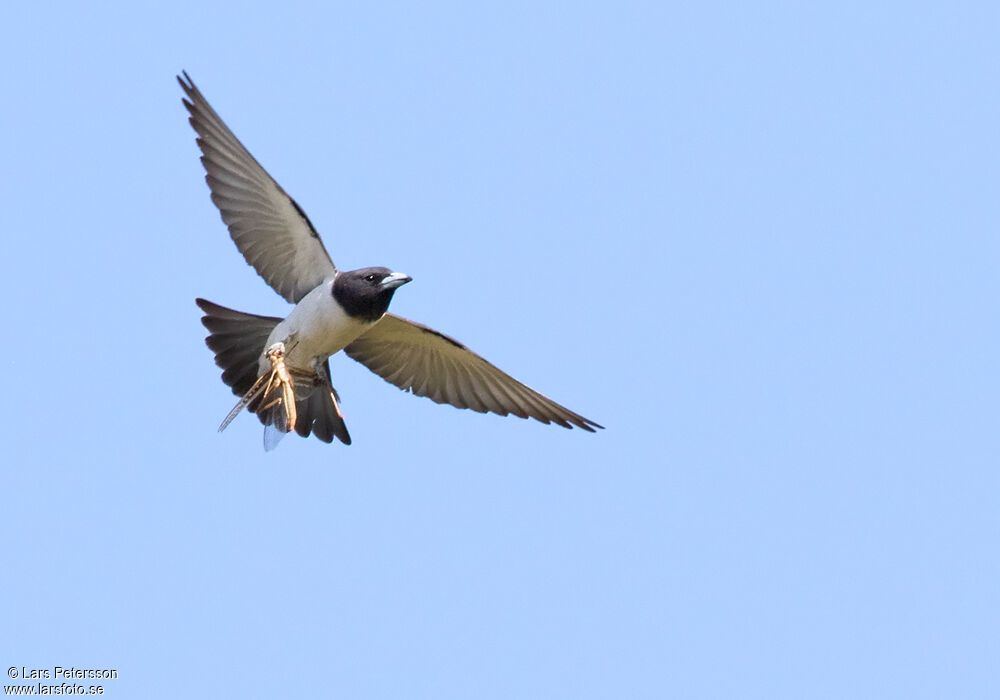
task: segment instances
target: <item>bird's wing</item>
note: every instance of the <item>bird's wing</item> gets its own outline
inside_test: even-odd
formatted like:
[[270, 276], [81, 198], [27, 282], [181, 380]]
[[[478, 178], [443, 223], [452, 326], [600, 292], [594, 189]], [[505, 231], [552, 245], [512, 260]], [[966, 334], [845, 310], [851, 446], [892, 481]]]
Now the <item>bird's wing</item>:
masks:
[[336, 268], [315, 229], [303, 210], [262, 167], [223, 122], [185, 72], [178, 80], [187, 97], [183, 102], [190, 115], [190, 123], [198, 135], [197, 142], [203, 154], [202, 159], [211, 195], [239, 250], [265, 281], [289, 302], [296, 303], [325, 279], [336, 274]]
[[574, 425], [590, 432], [602, 426], [556, 403], [503, 372], [455, 340], [430, 328], [391, 314], [386, 314], [378, 323], [344, 349], [348, 355], [399, 388], [429, 398], [438, 403], [447, 403], [457, 407], [504, 415], [513, 414], [523, 418], [531, 417], [544, 423], [555, 423], [568, 429]]

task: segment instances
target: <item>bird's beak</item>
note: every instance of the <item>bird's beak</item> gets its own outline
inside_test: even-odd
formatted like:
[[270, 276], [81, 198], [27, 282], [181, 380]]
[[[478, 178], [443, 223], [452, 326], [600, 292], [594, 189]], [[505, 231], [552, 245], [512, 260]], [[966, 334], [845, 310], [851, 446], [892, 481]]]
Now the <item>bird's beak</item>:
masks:
[[394, 272], [383, 278], [381, 282], [381, 286], [386, 289], [395, 289], [411, 281], [413, 279], [404, 273]]

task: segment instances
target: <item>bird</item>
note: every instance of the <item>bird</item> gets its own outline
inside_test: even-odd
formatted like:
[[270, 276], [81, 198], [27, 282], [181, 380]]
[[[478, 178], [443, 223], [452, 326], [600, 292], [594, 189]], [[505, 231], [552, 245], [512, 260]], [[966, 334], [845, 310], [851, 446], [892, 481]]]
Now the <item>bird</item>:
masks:
[[240, 400], [219, 427], [220, 432], [244, 409], [256, 415], [265, 426], [265, 449], [272, 449], [285, 434], [313, 435], [327, 444], [335, 438], [347, 446], [352, 443], [331, 378], [329, 357], [340, 351], [402, 390], [432, 401], [478, 412], [532, 418], [543, 423], [593, 432], [604, 427], [561, 405], [516, 380], [450, 336], [387, 311], [396, 290], [412, 281], [408, 275], [379, 266], [343, 271], [337, 269], [315, 227], [300, 205], [269, 175], [214, 110], [185, 70], [176, 77], [184, 93], [183, 102], [195, 133], [210, 194], [238, 250], [268, 285], [294, 307], [285, 318], [241, 312], [198, 297], [195, 302], [204, 314], [200, 320], [209, 333], [205, 340], [222, 372], [221, 379]]

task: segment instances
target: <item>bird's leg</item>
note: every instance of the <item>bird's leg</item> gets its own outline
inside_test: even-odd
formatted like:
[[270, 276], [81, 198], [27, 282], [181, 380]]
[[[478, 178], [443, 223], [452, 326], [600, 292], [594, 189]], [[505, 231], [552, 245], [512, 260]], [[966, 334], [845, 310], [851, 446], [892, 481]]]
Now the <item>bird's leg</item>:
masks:
[[335, 391], [332, 385], [332, 380], [326, 369], [325, 363], [318, 358], [313, 358], [312, 367], [320, 379], [323, 386], [329, 394], [337, 415], [342, 421], [344, 417], [340, 408], [339, 402]]

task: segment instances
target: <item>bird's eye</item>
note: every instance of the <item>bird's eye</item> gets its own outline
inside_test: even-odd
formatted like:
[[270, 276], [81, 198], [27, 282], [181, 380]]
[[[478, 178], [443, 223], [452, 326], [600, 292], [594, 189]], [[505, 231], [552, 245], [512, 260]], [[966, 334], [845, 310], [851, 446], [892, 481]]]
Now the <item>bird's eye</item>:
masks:
[[376, 277], [374, 274], [370, 274], [363, 278], [367, 281], [371, 282], [375, 281]]

